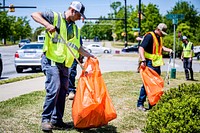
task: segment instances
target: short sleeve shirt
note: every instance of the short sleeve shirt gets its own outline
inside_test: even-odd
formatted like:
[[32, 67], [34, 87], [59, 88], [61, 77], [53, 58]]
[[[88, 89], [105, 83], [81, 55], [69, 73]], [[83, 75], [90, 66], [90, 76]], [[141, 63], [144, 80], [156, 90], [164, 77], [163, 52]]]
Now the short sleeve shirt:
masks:
[[[53, 24], [54, 20], [54, 13], [51, 11], [47, 11], [49, 12], [42, 12], [42, 17], [51, 24]], [[74, 37], [73, 26], [74, 22], [70, 21], [72, 22], [69, 23], [66, 21], [66, 25], [67, 29], [66, 28], [67, 32], [67, 36], [68, 40]], [[65, 11], [64, 13], [63, 12], [62, 17], [66, 20], [64, 15]]]
[[[149, 33], [146, 35], [145, 35], [143, 40], [140, 45], [142, 47], [143, 47], [145, 52], [152, 54], [153, 52], [153, 36]], [[158, 40], [159, 43], [160, 41], [160, 37], [154, 33], [156, 36]]]

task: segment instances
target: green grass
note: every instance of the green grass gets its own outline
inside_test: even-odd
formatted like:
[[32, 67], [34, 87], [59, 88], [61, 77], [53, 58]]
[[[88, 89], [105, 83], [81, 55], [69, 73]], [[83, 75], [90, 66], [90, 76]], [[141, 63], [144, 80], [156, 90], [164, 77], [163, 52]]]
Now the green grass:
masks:
[[40, 73], [38, 73], [26, 76], [19, 77], [7, 79], [5, 80], [0, 80], [0, 85], [10, 83], [19, 81], [24, 80], [35, 78], [44, 76], [44, 73], [42, 72]]
[[[135, 72], [111, 72], [105, 73], [103, 75], [104, 82], [105, 82], [111, 98], [115, 108], [117, 112], [117, 118], [110, 122], [107, 126], [103, 126], [98, 128], [94, 128], [86, 130], [80, 130], [72, 129], [69, 131], [62, 131], [54, 130], [53, 133], [67, 133], [65, 132], [74, 133], [82, 132], [87, 133], [117, 133], [115, 132], [122, 133], [126, 133], [139, 132], [143, 129], [148, 112], [141, 112], [136, 109], [136, 105], [141, 85], [142, 85], [140, 74]], [[37, 91], [32, 93], [23, 95], [6, 101], [0, 102], [0, 133], [43, 133], [40, 129], [42, 109], [45, 95], [45, 91]], [[165, 89], [170, 89], [168, 88], [176, 87], [180, 84], [188, 82], [188, 84], [196, 82], [200, 82], [200, 81], [185, 81], [184, 73], [180, 72], [177, 72], [177, 79], [171, 79], [169, 85], [165, 85]], [[71, 113], [72, 101], [66, 100], [66, 104], [64, 116], [64, 121], [68, 122], [72, 122]], [[200, 73], [194, 73], [194, 77], [197, 79], [200, 79]], [[161, 77], [165, 76], [166, 72], [163, 72]], [[148, 104], [146, 102], [145, 106]]]

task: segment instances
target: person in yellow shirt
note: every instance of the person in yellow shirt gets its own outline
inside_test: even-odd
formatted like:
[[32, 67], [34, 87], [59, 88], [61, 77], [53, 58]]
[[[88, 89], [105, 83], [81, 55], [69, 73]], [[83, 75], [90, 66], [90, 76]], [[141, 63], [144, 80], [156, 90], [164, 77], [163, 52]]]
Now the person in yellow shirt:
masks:
[[[63, 122], [63, 118], [65, 106], [65, 102], [66, 96], [68, 90], [69, 76], [69, 69], [74, 61], [75, 55], [77, 59], [80, 54], [86, 57], [90, 57], [95, 58], [92, 54], [89, 53], [81, 46], [80, 41], [81, 38], [80, 33], [80, 29], [76, 26], [75, 21], [80, 20], [81, 16], [85, 19], [84, 10], [85, 12], [85, 7], [81, 2], [77, 1], [73, 1], [65, 12], [61, 13], [51, 11], [47, 12], [35, 12], [30, 15], [34, 20], [42, 25], [46, 28], [45, 43], [44, 41], [43, 51], [44, 53], [42, 57], [42, 70], [46, 76], [45, 87], [46, 91], [46, 95], [43, 108], [42, 116], [41, 127], [44, 132], [50, 132], [54, 129], [61, 129], [65, 130], [71, 126]], [[62, 40], [61, 35], [63, 38]], [[73, 56], [72, 51], [74, 54]]]
[[190, 72], [191, 79], [192, 80], [194, 80], [193, 74], [192, 63], [194, 53], [193, 50], [193, 43], [189, 41], [188, 40], [186, 36], [183, 36], [182, 39], [183, 45], [182, 43], [183, 48], [183, 52], [182, 53], [181, 58], [183, 62], [183, 68], [184, 66], [186, 80], [189, 80], [190, 78], [189, 79], [189, 74]]

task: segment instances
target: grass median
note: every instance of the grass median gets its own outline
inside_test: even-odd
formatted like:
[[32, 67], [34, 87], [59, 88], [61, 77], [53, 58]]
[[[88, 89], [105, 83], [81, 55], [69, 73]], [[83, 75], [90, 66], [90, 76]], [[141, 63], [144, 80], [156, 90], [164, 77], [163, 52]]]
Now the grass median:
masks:
[[[122, 133], [138, 132], [140, 133], [144, 126], [147, 115], [148, 112], [141, 112], [136, 109], [136, 104], [138, 97], [141, 85], [142, 85], [142, 81], [139, 73], [129, 71], [125, 72], [111, 72], [103, 74], [103, 78], [106, 84], [109, 93], [115, 108], [117, 112], [117, 118], [109, 123], [107, 126], [85, 130], [80, 131], [86, 133], [95, 133], [99, 132], [104, 133], [117, 133], [115, 132]], [[45, 91], [37, 91], [32, 93], [31, 93], [20, 96], [6, 101], [0, 102], [0, 132], [25, 133], [38, 133], [42, 132], [40, 128], [41, 120], [41, 115], [43, 103], [44, 101]], [[168, 88], [176, 87], [180, 84], [185, 83], [189, 84], [194, 83], [200, 82], [200, 81], [185, 81], [185, 75], [181, 72], [177, 72], [176, 79], [170, 79], [170, 85], [165, 84], [165, 89], [170, 89]], [[66, 104], [64, 116], [64, 121], [68, 122], [72, 122], [71, 113], [72, 101], [69, 101], [66, 97]], [[81, 130], [70, 129], [69, 131], [62, 131], [54, 130], [53, 133], [67, 133], [65, 132], [73, 133], [77, 133]], [[194, 73], [194, 77], [197, 79], [200, 79], [200, 73]], [[162, 72], [162, 76], [163, 78], [167, 72]]]

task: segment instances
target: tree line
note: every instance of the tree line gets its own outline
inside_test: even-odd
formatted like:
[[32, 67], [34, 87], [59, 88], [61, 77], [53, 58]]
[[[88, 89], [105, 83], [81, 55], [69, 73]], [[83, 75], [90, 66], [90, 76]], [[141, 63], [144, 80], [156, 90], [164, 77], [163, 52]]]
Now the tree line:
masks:
[[[168, 13], [164, 15], [161, 14], [159, 9], [157, 5], [155, 4], [149, 3], [148, 5], [142, 4], [141, 5], [142, 14], [141, 19], [141, 33], [139, 34], [143, 35], [147, 32], [149, 31], [153, 31], [160, 22], [163, 22], [167, 24], [168, 28], [167, 32], [169, 35], [164, 38], [164, 42], [167, 47], [171, 47], [172, 49], [173, 39], [174, 27], [172, 22], [173, 21], [167, 18], [167, 14], [181, 14], [185, 15], [183, 19], [179, 19], [177, 24], [176, 27], [176, 37], [178, 38], [178, 33], [187, 36], [190, 40], [194, 42], [195, 45], [200, 45], [200, 15], [194, 5], [188, 2], [184, 1], [180, 1], [175, 4], [175, 6], [170, 10], [166, 12]], [[82, 36], [87, 38], [92, 39], [96, 36], [98, 36], [101, 40], [103, 39], [112, 40], [113, 38], [112, 34], [115, 34], [116, 40], [120, 40], [123, 41], [124, 39], [124, 21], [122, 20], [100, 20], [96, 21], [86, 21], [85, 25], [83, 26], [81, 30]], [[138, 4], [135, 8], [131, 5], [127, 6], [127, 28], [128, 34], [127, 32], [129, 42], [135, 42], [138, 35], [137, 31], [133, 31], [133, 28], [137, 28], [138, 26], [138, 8], [139, 10]], [[113, 9], [114, 13], [110, 14], [109, 13], [107, 17], [105, 16], [101, 16], [100, 18], [124, 18], [124, 6], [122, 6], [121, 2], [114, 2], [109, 6]], [[178, 39], [176, 40], [178, 44]], [[177, 48], [179, 47], [178, 45]]]
[[[174, 32], [172, 20], [167, 19], [167, 14], [182, 14], [184, 15], [184, 18], [178, 20], [178, 24], [176, 26], [176, 34], [181, 33], [186, 36], [192, 41], [194, 42], [194, 45], [200, 45], [200, 14], [197, 10], [193, 4], [185, 1], [180, 1], [175, 4], [175, 6], [170, 10], [166, 12], [168, 13], [164, 15], [161, 14], [159, 9], [156, 4], [149, 3], [148, 5], [142, 4], [141, 5], [142, 14], [140, 35], [144, 35], [146, 32], [154, 30], [158, 24], [158, 23], [163, 22], [167, 24], [168, 28], [167, 32], [169, 35], [164, 38], [164, 42], [167, 47], [172, 47], [173, 41], [173, 34]], [[91, 21], [86, 21], [82, 28], [81, 27], [81, 32], [82, 38], [92, 39], [97, 36], [101, 40], [113, 40], [113, 36], [117, 40], [124, 41], [124, 20], [103, 20], [105, 18], [113, 19], [120, 18], [125, 18], [124, 14], [125, 10], [124, 6], [120, 2], [116, 1], [118, 2], [114, 2], [109, 6], [113, 9], [113, 13], [110, 13], [105, 16], [100, 16], [101, 20]], [[37, 37], [44, 29], [43, 27], [38, 27], [33, 33], [30, 25], [29, 24], [29, 20], [25, 17], [8, 16], [7, 12], [1, 11], [0, 14], [0, 39], [5, 41], [2, 43], [6, 44], [6, 40], [11, 41], [15, 44], [15, 41], [19, 41], [21, 39], [32, 39], [32, 41], [36, 41]], [[134, 8], [133, 5], [128, 5], [126, 9], [127, 9], [127, 30], [128, 42], [135, 42], [138, 35], [137, 31], [133, 31], [133, 28], [138, 28], [138, 4]], [[178, 38], [176, 41], [178, 42]]]

